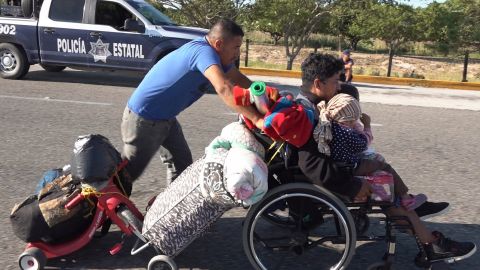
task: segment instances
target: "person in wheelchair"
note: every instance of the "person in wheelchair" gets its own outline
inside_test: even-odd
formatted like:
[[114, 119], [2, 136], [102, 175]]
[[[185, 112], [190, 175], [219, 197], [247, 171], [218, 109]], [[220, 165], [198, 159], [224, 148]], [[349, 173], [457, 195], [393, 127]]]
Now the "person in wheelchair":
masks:
[[[349, 165], [353, 168], [353, 174], [356, 176], [364, 176], [371, 175], [378, 171], [384, 171], [389, 173], [393, 177], [395, 198], [396, 205], [400, 205], [410, 211], [415, 209], [428, 200], [424, 194], [412, 195], [408, 193], [408, 188], [398, 174], [385, 160], [380, 154], [370, 151], [369, 146], [373, 138], [370, 126], [370, 118], [367, 114], [362, 114], [359, 102], [353, 97], [347, 94], [339, 93], [327, 102], [321, 101], [317, 106], [319, 113], [319, 121], [313, 132], [314, 139], [318, 144], [318, 151], [331, 157], [334, 161]], [[383, 197], [390, 197], [388, 193]]]
[[[307, 143], [298, 148], [298, 165], [303, 174], [313, 183], [324, 187], [335, 193], [343, 195], [353, 201], [357, 199], [366, 198], [372, 194], [372, 188], [367, 181], [360, 181], [355, 178], [349, 167], [340, 166], [324, 153], [320, 152], [312, 134]], [[302, 85], [296, 102], [316, 111], [316, 117], [320, 114], [316, 106], [322, 101], [328, 102], [336, 95], [339, 89], [339, 78], [343, 65], [340, 61], [331, 55], [311, 53], [302, 63]], [[408, 218], [430, 261], [453, 259], [459, 260], [469, 257], [475, 253], [476, 245], [471, 242], [458, 242], [445, 237], [442, 233], [435, 231], [431, 232], [420, 219], [416, 211], [409, 211], [403, 207], [392, 206], [386, 210], [386, 214], [392, 216], [403, 216]], [[430, 212], [421, 214], [430, 215], [438, 213], [438, 209], [430, 208]]]

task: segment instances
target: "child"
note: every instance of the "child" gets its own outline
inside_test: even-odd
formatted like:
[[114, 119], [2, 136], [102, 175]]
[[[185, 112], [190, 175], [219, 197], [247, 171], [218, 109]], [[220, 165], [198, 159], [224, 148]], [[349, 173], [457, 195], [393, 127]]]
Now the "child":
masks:
[[[350, 165], [354, 168], [353, 173], [356, 176], [366, 176], [371, 175], [377, 171], [384, 171], [390, 173], [393, 177], [395, 198], [397, 198], [397, 203], [409, 211], [413, 210], [428, 200], [424, 194], [412, 195], [408, 194], [408, 188], [393, 168], [387, 163], [381, 155], [367, 151], [368, 147], [373, 139], [370, 127], [370, 117], [366, 114], [362, 114], [359, 102], [352, 96], [345, 94], [336, 94], [327, 104], [323, 101], [318, 104], [318, 108], [320, 113], [319, 122], [315, 128], [314, 133], [314, 138], [318, 144], [318, 148], [320, 152], [330, 156], [334, 161]], [[359, 200], [364, 200], [367, 198], [356, 198]]]

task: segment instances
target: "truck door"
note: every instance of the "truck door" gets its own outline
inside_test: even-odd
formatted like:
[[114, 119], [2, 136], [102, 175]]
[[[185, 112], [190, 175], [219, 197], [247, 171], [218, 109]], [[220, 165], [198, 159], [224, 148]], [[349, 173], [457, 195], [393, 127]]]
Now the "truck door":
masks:
[[88, 31], [83, 27], [85, 0], [51, 0], [50, 9], [45, 8], [41, 9], [40, 17], [38, 27], [38, 31], [40, 54], [41, 62], [47, 64], [59, 64], [67, 66], [78, 65], [83, 66], [87, 65], [88, 49], [89, 45], [87, 42]]
[[91, 54], [88, 59], [89, 65], [93, 67], [111, 67], [121, 69], [140, 70], [144, 70], [147, 65], [150, 61], [146, 58], [154, 45], [145, 33], [145, 24], [134, 14], [132, 9], [125, 5], [124, 1], [97, 0], [95, 7], [94, 17], [90, 25], [91, 29], [97, 36], [90, 35], [89, 42], [94, 47]]

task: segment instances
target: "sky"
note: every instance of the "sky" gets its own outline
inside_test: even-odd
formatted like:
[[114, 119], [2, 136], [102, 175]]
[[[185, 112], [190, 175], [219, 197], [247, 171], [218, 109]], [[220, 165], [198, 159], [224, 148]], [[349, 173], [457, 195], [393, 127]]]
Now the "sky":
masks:
[[425, 7], [429, 4], [433, 2], [436, 2], [441, 3], [446, 1], [444, 0], [434, 0], [436, 1], [430, 0], [399, 0], [399, 2], [403, 3], [408, 4], [414, 7]]

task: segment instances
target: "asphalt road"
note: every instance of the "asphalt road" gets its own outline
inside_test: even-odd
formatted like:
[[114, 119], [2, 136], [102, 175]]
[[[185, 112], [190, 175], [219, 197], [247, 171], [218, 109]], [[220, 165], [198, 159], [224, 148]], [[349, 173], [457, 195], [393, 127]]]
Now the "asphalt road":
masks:
[[[77, 136], [92, 133], [98, 133], [108, 137], [117, 148], [121, 149], [120, 127], [121, 116], [128, 97], [142, 77], [116, 73], [70, 71], [49, 74], [34, 67], [23, 81], [0, 80], [0, 137], [2, 141], [0, 148], [0, 199], [3, 206], [0, 211], [0, 261], [2, 269], [18, 269], [17, 256], [22, 252], [25, 245], [13, 235], [8, 218], [12, 206], [32, 193], [37, 182], [45, 170], [69, 164], [74, 142]], [[416, 89], [405, 87], [367, 85], [363, 83], [360, 87], [363, 110], [372, 116], [375, 149], [384, 155], [403, 177], [414, 193], [426, 193], [432, 201], [448, 200], [452, 205], [452, 210], [446, 215], [432, 219], [428, 224], [432, 229], [438, 230], [455, 239], [472, 241], [480, 245], [480, 211], [478, 199], [480, 174], [478, 157], [480, 141], [480, 97], [479, 92]], [[226, 213], [209, 233], [194, 242], [175, 259], [181, 269], [251, 269], [242, 248], [241, 239], [241, 223], [246, 211], [242, 209], [235, 209]], [[121, 238], [118, 233], [114, 232], [101, 239], [95, 239], [83, 249], [64, 258], [49, 261], [47, 269], [144, 269], [155, 252], [147, 251], [135, 256], [129, 256], [129, 240], [119, 254], [110, 257], [108, 250]], [[207, 94], [179, 117], [195, 158], [201, 157], [204, 148], [228, 122], [235, 121], [235, 116], [215, 95]], [[165, 169], [157, 156], [146, 172], [135, 184], [132, 199], [140, 209], [144, 209], [148, 199], [161, 191], [164, 186]], [[367, 243], [359, 246], [349, 269], [365, 269], [369, 264], [379, 260], [385, 249], [384, 243]], [[414, 242], [409, 236], [399, 235], [395, 269], [413, 269], [413, 258], [417, 252]], [[299, 80], [253, 77], [267, 80], [282, 89], [295, 90]], [[451, 269], [479, 269], [480, 257], [478, 253], [469, 259], [455, 265]]]

